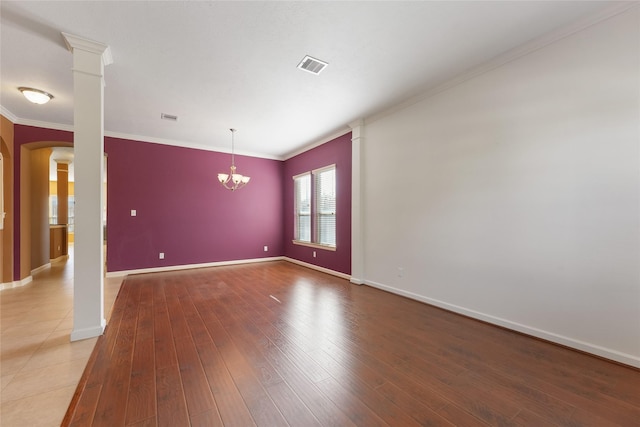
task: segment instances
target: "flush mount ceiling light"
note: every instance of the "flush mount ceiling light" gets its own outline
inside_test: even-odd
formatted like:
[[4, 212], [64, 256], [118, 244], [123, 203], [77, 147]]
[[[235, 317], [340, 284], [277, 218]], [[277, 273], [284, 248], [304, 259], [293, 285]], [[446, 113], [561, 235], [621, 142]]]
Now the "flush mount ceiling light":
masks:
[[328, 63], [312, 57], [307, 54], [298, 65], [297, 68], [311, 73], [317, 76], [328, 64]]
[[41, 90], [27, 87], [19, 87], [18, 90], [24, 95], [26, 99], [33, 103], [38, 104], [45, 104], [54, 98], [51, 94]]
[[236, 172], [236, 167], [234, 163], [234, 135], [236, 131], [235, 129], [230, 129], [232, 136], [232, 155], [231, 159], [230, 174], [222, 173], [218, 173], [218, 179], [221, 184], [227, 189], [234, 191], [243, 187], [250, 181], [250, 177], [241, 175]]

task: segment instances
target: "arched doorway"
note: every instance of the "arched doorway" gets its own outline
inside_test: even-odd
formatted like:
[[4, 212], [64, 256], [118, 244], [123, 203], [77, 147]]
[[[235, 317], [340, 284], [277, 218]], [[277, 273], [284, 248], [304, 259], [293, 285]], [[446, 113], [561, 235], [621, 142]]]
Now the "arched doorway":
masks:
[[8, 142], [3, 135], [0, 138], [0, 244], [0, 281], [0, 285], [9, 284], [13, 283], [13, 203], [14, 199], [13, 194], [13, 154], [11, 149], [13, 141]]
[[21, 145], [20, 160], [20, 230], [19, 237], [20, 257], [19, 276], [22, 281], [41, 268], [46, 268], [49, 263], [50, 257], [49, 212], [49, 159], [52, 147], [72, 147], [71, 143], [56, 141], [39, 141]]

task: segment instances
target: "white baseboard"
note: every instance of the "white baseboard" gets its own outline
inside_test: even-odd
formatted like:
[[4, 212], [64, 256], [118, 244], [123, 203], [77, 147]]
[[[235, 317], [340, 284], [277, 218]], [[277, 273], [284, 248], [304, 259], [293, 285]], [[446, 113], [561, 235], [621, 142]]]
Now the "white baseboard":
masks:
[[303, 266], [312, 269], [336, 276], [348, 280], [352, 279], [350, 275], [332, 270], [319, 266], [288, 257], [283, 257], [284, 260], [289, 262]]
[[0, 284], [0, 290], [8, 289], [13, 288], [20, 287], [28, 284], [32, 282], [33, 281], [33, 277], [31, 276], [27, 276], [27, 277], [18, 281], [15, 281], [3, 283]]
[[132, 274], [139, 274], [161, 272], [173, 271], [211, 267], [234, 265], [251, 263], [275, 261], [283, 260], [283, 257], [269, 257], [265, 258], [261, 258], [240, 260], [225, 261], [207, 263], [180, 265], [148, 268], [107, 272], [106, 276], [107, 278], [116, 277], [120, 277]]
[[540, 329], [469, 309], [430, 298], [372, 281], [365, 280], [365, 284], [370, 286], [396, 294], [450, 311], [525, 334], [598, 356], [628, 365], [640, 368], [640, 357], [610, 349], [594, 344], [585, 342]]
[[67, 260], [69, 257], [69, 255], [61, 255], [61, 256], [50, 260], [51, 263], [60, 261]]
[[50, 262], [31, 270], [31, 274], [32, 276], [46, 269], [51, 267], [51, 262]]
[[72, 342], [96, 337], [102, 335], [104, 331], [106, 324], [105, 319], [102, 319], [100, 326], [90, 327], [92, 328], [75, 329], [71, 332], [70, 339]]
[[132, 274], [138, 274], [173, 271], [201, 268], [223, 266], [262, 262], [279, 261], [283, 260], [342, 278], [347, 280], [351, 279], [350, 275], [325, 268], [291, 258], [287, 257], [280, 256], [276, 257], [260, 258], [253, 259], [226, 261], [206, 263], [181, 265], [140, 269], [107, 272], [105, 277], [109, 278], [126, 276]]

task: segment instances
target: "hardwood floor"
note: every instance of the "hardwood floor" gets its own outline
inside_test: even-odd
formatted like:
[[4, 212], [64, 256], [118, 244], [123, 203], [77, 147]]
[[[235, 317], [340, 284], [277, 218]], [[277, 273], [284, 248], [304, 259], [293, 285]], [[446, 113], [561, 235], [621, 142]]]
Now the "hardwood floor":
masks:
[[635, 370], [486, 324], [369, 287], [352, 285], [348, 281], [285, 262], [277, 262], [131, 276], [121, 286], [106, 333], [99, 339], [62, 425], [76, 426], [330, 426], [551, 425], [638, 426], [640, 422], [640, 371]]

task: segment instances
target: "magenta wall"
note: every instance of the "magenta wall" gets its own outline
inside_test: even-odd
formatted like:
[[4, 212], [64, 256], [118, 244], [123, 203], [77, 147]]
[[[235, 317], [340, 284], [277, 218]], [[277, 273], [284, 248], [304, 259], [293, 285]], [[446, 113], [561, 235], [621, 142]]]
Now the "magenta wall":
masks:
[[[291, 258], [350, 275], [351, 271], [351, 197], [352, 163], [351, 132], [285, 161], [284, 166], [284, 193], [283, 197], [284, 207], [284, 255]], [[292, 244], [294, 232], [294, 199], [293, 176], [332, 164], [336, 164], [337, 190], [337, 205], [336, 218], [337, 222], [336, 251], [331, 251]], [[317, 258], [313, 258], [313, 250], [317, 253]]]
[[[107, 262], [109, 271], [114, 271], [279, 256], [283, 255], [282, 238], [282, 162], [236, 155], [237, 171], [251, 176], [251, 182], [246, 187], [234, 192], [224, 189], [217, 179], [217, 173], [228, 170], [231, 158], [227, 154], [112, 138], [106, 137], [104, 150], [108, 153], [107, 174], [108, 178], [107, 197]], [[159, 251], [165, 253], [165, 260], [158, 259]], [[131, 209], [137, 210], [137, 217], [130, 216]], [[266, 244], [268, 252], [262, 250]]]
[[[282, 193], [283, 183], [283, 162], [236, 155], [236, 164], [240, 172], [251, 176], [251, 181], [244, 189], [234, 192], [225, 189], [217, 182], [217, 173], [227, 171], [231, 160], [228, 154], [105, 137], [105, 151], [108, 155], [107, 184], [107, 271], [115, 271], [279, 256], [283, 255]], [[69, 143], [73, 141], [73, 133], [69, 132], [21, 125], [15, 125], [14, 193], [15, 197], [14, 226], [14, 280], [19, 280], [20, 268], [20, 147], [25, 144], [45, 141]], [[165, 252], [165, 260], [158, 259], [158, 252]], [[131, 209], [137, 209], [137, 217], [130, 217]], [[265, 244], [269, 250], [263, 251]]]
[[[217, 181], [217, 173], [227, 170], [230, 164], [229, 154], [114, 138], [105, 137], [105, 151], [108, 155], [107, 170], [108, 179], [107, 192], [107, 271], [117, 271], [281, 256], [285, 256], [346, 274], [351, 272], [351, 132], [292, 158], [284, 162], [236, 155], [236, 164], [240, 172], [251, 176], [252, 180], [244, 189], [234, 192], [224, 189]], [[312, 257], [313, 248], [293, 244], [293, 175], [336, 163], [338, 186], [337, 215], [337, 251], [316, 250], [317, 258]], [[73, 141], [73, 132], [15, 125], [14, 224], [14, 280], [19, 280], [20, 264], [20, 147], [25, 144], [44, 141], [68, 143]], [[158, 259], [159, 251], [165, 253], [165, 260]], [[132, 209], [137, 211], [137, 217], [129, 216]], [[268, 252], [262, 250], [266, 244]]]

